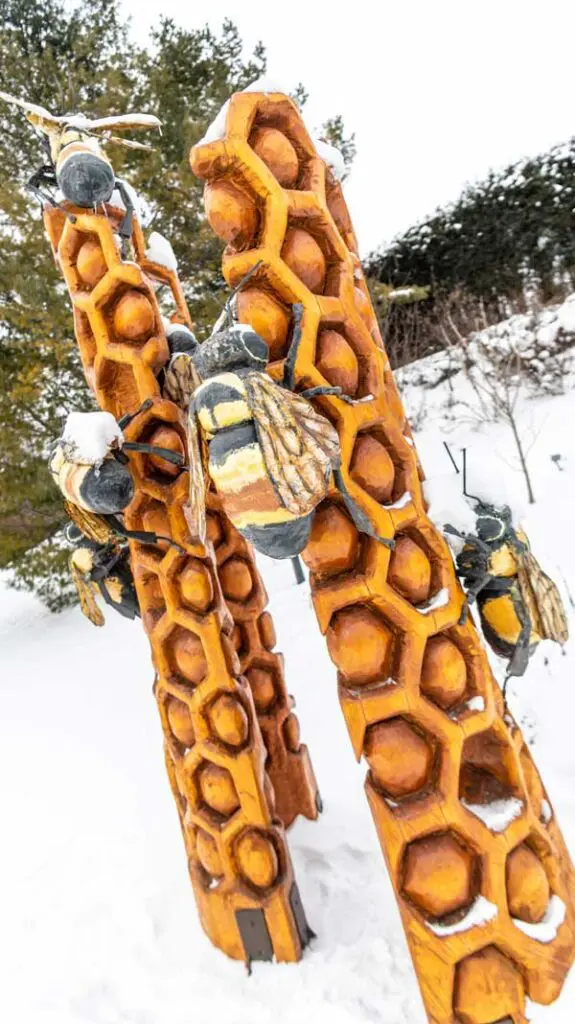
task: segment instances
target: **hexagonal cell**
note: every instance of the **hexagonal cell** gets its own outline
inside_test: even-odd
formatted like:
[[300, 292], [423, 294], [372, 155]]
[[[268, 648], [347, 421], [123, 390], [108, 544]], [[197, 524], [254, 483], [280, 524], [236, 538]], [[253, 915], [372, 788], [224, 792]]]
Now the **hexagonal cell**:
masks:
[[237, 299], [238, 318], [240, 322], [250, 324], [256, 333], [265, 340], [269, 347], [271, 363], [286, 356], [290, 334], [291, 311], [278, 302], [276, 296], [272, 297], [264, 290], [254, 287], [247, 287], [238, 294]]
[[387, 581], [403, 598], [416, 606], [427, 601], [430, 595], [432, 578], [432, 566], [427, 553], [418, 535], [413, 532], [404, 532], [396, 535], [395, 540], [395, 548], [391, 553], [388, 571]]
[[245, 745], [249, 738], [249, 720], [247, 712], [242, 703], [235, 695], [228, 693], [221, 693], [210, 704], [206, 710], [207, 719], [214, 738], [229, 748], [238, 749]]
[[467, 738], [463, 746], [459, 785], [459, 795], [465, 807], [482, 820], [492, 832], [498, 833], [504, 831], [512, 821], [525, 810], [513, 749], [493, 728]]
[[[170, 525], [166, 507], [163, 502], [151, 498], [145, 505], [141, 513], [141, 518], [143, 529], [147, 532], [155, 534], [158, 538], [163, 537], [170, 537]], [[158, 540], [155, 546], [161, 551], [167, 551], [171, 544], [166, 540]]]
[[145, 628], [149, 632], [153, 629], [166, 610], [166, 605], [159, 578], [155, 573], [136, 567], [134, 572], [141, 612]]
[[131, 287], [123, 293], [113, 306], [112, 313], [113, 329], [119, 340], [129, 343], [142, 343], [153, 333], [156, 321], [154, 307], [148, 295]]
[[240, 800], [231, 773], [225, 768], [204, 759], [199, 765], [194, 774], [194, 779], [200, 798], [200, 806], [206, 811], [220, 824], [227, 820], [240, 808]]
[[283, 724], [283, 734], [285, 743], [288, 750], [292, 752], [297, 752], [300, 748], [300, 731], [299, 722], [295, 714], [289, 714]]
[[410, 842], [405, 851], [402, 866], [401, 890], [403, 895], [427, 916], [436, 919], [462, 911], [469, 906], [479, 892], [480, 864], [476, 855], [458, 835], [452, 831], [436, 833]]
[[198, 558], [187, 558], [179, 573], [178, 582], [184, 605], [201, 614], [206, 613], [214, 601], [214, 587], [210, 569]]
[[421, 679], [421, 690], [424, 695], [444, 710], [448, 710], [460, 702], [464, 696], [467, 686], [467, 667], [465, 659], [462, 653], [452, 640], [442, 634], [430, 638], [427, 642], [423, 659]]
[[489, 946], [463, 959], [456, 967], [454, 995], [454, 1010], [462, 1024], [497, 1024], [508, 1019], [523, 1019], [525, 1007], [525, 990], [520, 971], [514, 963], [494, 946]]
[[350, 463], [350, 475], [369, 495], [382, 504], [388, 504], [397, 497], [398, 485], [396, 468], [392, 455], [386, 446], [384, 437], [380, 431], [376, 429], [358, 434], [356, 439]]
[[218, 571], [221, 586], [225, 598], [233, 602], [246, 603], [252, 592], [254, 583], [250, 566], [244, 559], [233, 556], [221, 565]]
[[256, 127], [250, 135], [249, 142], [254, 150], [267, 166], [282, 187], [292, 189], [296, 187], [299, 175], [299, 162], [296, 148], [285, 133], [276, 128], [267, 127]]
[[360, 548], [360, 537], [358, 531], [345, 511], [334, 502], [324, 501], [317, 509], [313, 519], [310, 537], [302, 556], [310, 571], [318, 576], [330, 576], [351, 570], [356, 564]]
[[166, 643], [174, 669], [186, 682], [197, 685], [204, 679], [207, 672], [207, 663], [202, 643], [199, 636], [187, 629], [178, 626], [171, 633]]
[[103, 277], [108, 269], [98, 237], [94, 235], [85, 236], [76, 254], [76, 270], [82, 284], [89, 289], [93, 289]]
[[543, 863], [532, 845], [527, 841], [517, 846], [508, 856], [506, 866], [506, 883], [509, 911], [512, 917], [535, 925], [542, 920], [547, 910], [551, 896], [551, 889], [548, 877]]
[[[156, 420], [151, 420], [146, 426], [137, 440], [148, 444], [166, 449], [180, 456], [185, 460], [185, 447], [184, 442], [178, 430], [172, 425]], [[146, 468], [146, 474], [161, 483], [170, 483], [181, 473], [181, 467], [165, 459], [161, 455], [151, 454], [144, 457], [144, 464]]]
[[248, 680], [257, 711], [261, 713], [265, 712], [269, 712], [275, 701], [279, 686], [279, 682], [276, 671], [271, 665], [255, 663], [245, 673]]
[[208, 540], [211, 542], [216, 550], [226, 541], [226, 529], [224, 517], [214, 511], [210, 510], [206, 514], [206, 531]]
[[333, 386], [341, 387], [344, 393], [355, 397], [358, 389], [360, 373], [358, 358], [343, 333], [330, 328], [325, 328], [318, 333], [315, 365], [325, 379]]
[[97, 358], [94, 367], [94, 382], [96, 387], [106, 391], [112, 397], [113, 415], [117, 418], [122, 416], [126, 408], [131, 409], [139, 408], [140, 402], [139, 392], [132, 369], [129, 365], [107, 358]]
[[269, 612], [265, 611], [260, 616], [258, 622], [259, 631], [262, 644], [266, 649], [271, 651], [275, 647], [277, 640], [274, 623], [272, 617]]
[[272, 835], [256, 829], [248, 829], [239, 836], [234, 845], [234, 854], [240, 873], [248, 884], [259, 891], [270, 888], [278, 877], [280, 864], [277, 850]]
[[326, 280], [326, 260], [318, 241], [306, 230], [300, 227], [291, 226], [286, 233], [281, 254], [282, 258], [287, 265], [309, 290], [317, 294], [323, 294]]
[[166, 712], [169, 725], [172, 733], [178, 742], [186, 749], [191, 748], [195, 741], [192, 719], [190, 711], [186, 703], [174, 696], [168, 696], [166, 703]]
[[196, 853], [200, 864], [206, 873], [209, 879], [220, 879], [223, 875], [223, 868], [222, 861], [216, 841], [210, 834], [203, 829], [198, 827], [196, 837]]
[[255, 198], [236, 183], [221, 180], [206, 184], [204, 191], [204, 207], [208, 221], [214, 233], [234, 251], [242, 251], [255, 245], [260, 222], [260, 216]]
[[335, 613], [330, 622], [327, 632], [327, 645], [330, 656], [338, 668], [345, 681], [355, 686], [360, 686], [380, 680], [387, 680], [391, 675], [394, 650], [394, 636], [390, 628], [379, 613], [369, 606], [356, 603]]
[[412, 720], [401, 717], [396, 717], [385, 721], [371, 725], [366, 732], [364, 748], [364, 753], [370, 767], [373, 784], [387, 795], [395, 799], [415, 794], [420, 794], [422, 789], [431, 785], [433, 781], [436, 756], [436, 742]]

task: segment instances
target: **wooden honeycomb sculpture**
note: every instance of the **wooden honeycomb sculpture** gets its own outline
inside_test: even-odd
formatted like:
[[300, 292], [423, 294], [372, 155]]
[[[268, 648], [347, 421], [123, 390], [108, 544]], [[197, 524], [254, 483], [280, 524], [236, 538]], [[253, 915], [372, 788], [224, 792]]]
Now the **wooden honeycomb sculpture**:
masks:
[[[212, 228], [227, 244], [222, 266], [229, 285], [235, 285], [258, 260], [263, 264], [238, 297], [239, 320], [250, 323], [270, 344], [270, 375], [279, 377], [288, 342], [291, 303], [304, 304], [303, 338], [296, 366], [297, 386], [339, 385], [354, 398], [372, 394], [375, 401], [350, 407], [334, 397], [315, 399], [317, 407], [335, 424], [340, 434], [344, 485], [382, 537], [396, 540], [393, 551], [355, 529], [335, 489], [317, 510], [306, 553], [317, 619], [338, 672], [340, 700], [355, 753], [368, 759], [367, 794], [398, 900], [429, 1020], [438, 1023], [489, 1024], [525, 1021], [525, 996], [543, 1004], [555, 1000], [574, 955], [574, 871], [521, 731], [506, 713], [471, 618], [459, 626], [463, 597], [445, 541], [427, 518], [421, 488], [422, 476], [359, 263], [353, 229], [337, 180], [319, 157], [293, 102], [279, 94], [239, 93], [230, 98], [223, 138], [193, 148], [190, 161], [196, 174], [207, 181], [204, 204]], [[539, 941], [523, 931], [541, 920], [559, 899], [566, 915], [552, 942]], [[488, 827], [483, 818], [492, 804], [515, 809], [506, 822]], [[483, 900], [490, 904], [490, 918], [482, 927], [472, 923]]]
[[[183, 512], [188, 490], [187, 475], [156, 455], [130, 457], [136, 495], [125, 514], [127, 528], [151, 530], [175, 540], [187, 553], [162, 542], [159, 548], [130, 541], [132, 570], [156, 671], [155, 691], [164, 735], [167, 768], [182, 827], [191, 878], [202, 924], [214, 944], [236, 959], [298, 960], [310, 936], [294, 879], [284, 831], [298, 813], [317, 818], [319, 797], [306, 747], [299, 744], [298, 725], [286, 688], [281, 655], [274, 653], [274, 623], [265, 608], [267, 597], [250, 548], [224, 516], [215, 494], [208, 497], [210, 542], [207, 548], [192, 545]], [[120, 260], [116, 232], [122, 213], [108, 206], [105, 216], [70, 207], [75, 224], [53, 207], [45, 210], [45, 222], [53, 250], [66, 280], [73, 305], [76, 334], [86, 376], [101, 408], [117, 416], [136, 411], [147, 398], [154, 402], [127, 427], [126, 436], [186, 453], [185, 417], [174, 404], [162, 399], [156, 376], [169, 354], [153, 284], [167, 285], [175, 303], [174, 321], [191, 324], [177, 274], [146, 259], [142, 232], [136, 221], [132, 240], [137, 263]]]

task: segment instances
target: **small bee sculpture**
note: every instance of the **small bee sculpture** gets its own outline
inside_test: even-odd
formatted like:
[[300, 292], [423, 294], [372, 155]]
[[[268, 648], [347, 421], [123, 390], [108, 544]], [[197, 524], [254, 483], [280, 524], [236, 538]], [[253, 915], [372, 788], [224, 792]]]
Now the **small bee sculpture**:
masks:
[[134, 496], [134, 485], [128, 462], [127, 451], [142, 451], [159, 456], [182, 468], [184, 459], [178, 454], [158, 446], [126, 441], [121, 430], [137, 415], [152, 403], [147, 402], [135, 413], [116, 422], [109, 413], [74, 413], [74, 427], [66, 429], [51, 453], [49, 467], [53, 478], [64, 498], [64, 506], [70, 521], [66, 534], [68, 543], [74, 547], [70, 561], [72, 576], [76, 585], [84, 614], [96, 625], [102, 625], [104, 620], [93, 595], [97, 589], [107, 602], [130, 619], [139, 613], [130, 567], [127, 540], [131, 539], [146, 544], [157, 545], [161, 540], [179, 548], [175, 541], [152, 532], [127, 530], [120, 517]]
[[44, 201], [58, 205], [48, 190], [58, 187], [67, 201], [82, 208], [92, 209], [111, 200], [113, 192], [117, 189], [126, 212], [119, 229], [124, 259], [127, 254], [127, 246], [132, 233], [132, 218], [134, 209], [128, 188], [122, 180], [118, 179], [102, 147], [110, 141], [130, 148], [148, 150], [150, 146], [111, 135], [112, 131], [161, 129], [161, 122], [153, 115], [131, 114], [92, 119], [80, 114], [54, 115], [42, 107], [17, 98], [5, 92], [0, 92], [0, 98], [10, 104], [22, 108], [31, 124], [42, 132], [48, 162], [40, 167], [28, 181], [27, 186]]
[[511, 509], [507, 506], [497, 506], [473, 497], [464, 490], [475, 502], [476, 534], [464, 534], [448, 524], [444, 532], [457, 536], [464, 541], [462, 550], [456, 557], [457, 573], [461, 577], [469, 605], [477, 602], [483, 633], [495, 653], [509, 659], [506, 676], [522, 676], [525, 672], [531, 655], [541, 639], [549, 639], [563, 645], [568, 639], [568, 624], [560, 594], [554, 582], [544, 573], [530, 550], [528, 539], [522, 530], [513, 526]]
[[82, 612], [95, 626], [103, 626], [105, 622], [104, 616], [96, 601], [96, 594], [102, 597], [105, 602], [126, 618], [133, 619], [140, 615], [140, 611], [129, 560], [129, 550], [127, 544], [119, 539], [115, 531], [104, 518], [76, 508], [74, 512], [75, 521], [68, 524], [65, 533], [67, 542], [73, 549], [69, 560], [71, 573], [78, 595]]
[[[265, 372], [269, 357], [268, 344], [248, 325], [233, 323], [230, 308], [235, 291], [228, 302], [229, 325], [211, 336], [204, 344], [192, 346], [186, 360], [190, 372], [186, 381], [177, 369], [178, 358], [173, 356], [166, 373], [167, 391], [178, 396], [193, 387], [189, 403], [188, 436], [190, 483], [189, 524], [193, 535], [205, 541], [205, 489], [208, 476], [220, 497], [226, 513], [239, 532], [260, 552], [276, 559], [292, 558], [304, 549], [310, 536], [313, 511], [328, 491], [332, 472], [348, 509], [358, 528], [389, 545], [393, 543], [377, 536], [372, 525], [347, 492], [339, 471], [340, 451], [338, 434], [330, 422], [315, 410], [308, 399], [317, 395], [331, 394], [356, 404], [337, 387], [316, 387], [297, 394], [294, 390], [294, 368], [302, 333], [302, 305], [293, 305], [293, 335], [280, 385]], [[257, 264], [239, 286], [257, 269]]]

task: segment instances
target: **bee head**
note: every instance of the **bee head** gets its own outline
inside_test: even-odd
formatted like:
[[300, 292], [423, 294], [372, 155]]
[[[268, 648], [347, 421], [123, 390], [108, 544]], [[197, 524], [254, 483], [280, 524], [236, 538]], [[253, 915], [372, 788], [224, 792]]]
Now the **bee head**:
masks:
[[480, 539], [486, 542], [494, 542], [502, 539], [506, 533], [511, 524], [511, 509], [507, 506], [497, 507], [483, 502], [479, 502], [476, 508], [476, 512], [477, 518], [476, 523], [477, 533]]
[[168, 344], [171, 355], [183, 353], [193, 354], [198, 347], [199, 343], [191, 330], [184, 325], [176, 324], [169, 324], [166, 330]]
[[268, 344], [248, 325], [238, 324], [213, 335], [194, 352], [192, 359], [200, 377], [204, 380], [227, 371], [249, 370], [264, 372], [269, 358]]

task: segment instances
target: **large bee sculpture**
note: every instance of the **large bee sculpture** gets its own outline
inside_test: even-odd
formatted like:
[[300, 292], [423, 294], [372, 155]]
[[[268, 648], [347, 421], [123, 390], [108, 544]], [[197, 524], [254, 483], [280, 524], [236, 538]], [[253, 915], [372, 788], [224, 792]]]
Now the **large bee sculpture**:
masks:
[[476, 529], [475, 534], [464, 534], [448, 524], [444, 531], [463, 540], [463, 548], [456, 557], [457, 571], [462, 580], [469, 606], [476, 601], [485, 638], [497, 655], [508, 659], [507, 676], [522, 676], [526, 670], [531, 655], [541, 639], [549, 639], [563, 645], [568, 639], [568, 624], [560, 594], [555, 584], [543, 571], [531, 551], [525, 533], [513, 525], [511, 509], [507, 506], [497, 506], [473, 497], [464, 490], [475, 501]]
[[74, 431], [67, 428], [51, 453], [49, 467], [53, 478], [64, 498], [65, 511], [71, 521], [66, 530], [66, 538], [73, 550], [70, 559], [71, 574], [77, 589], [83, 613], [96, 625], [103, 625], [104, 619], [95, 599], [97, 591], [108, 604], [128, 618], [133, 618], [140, 613], [129, 562], [128, 540], [133, 539], [145, 544], [156, 545], [162, 541], [178, 546], [170, 539], [149, 531], [128, 531], [122, 520], [122, 514], [134, 496], [134, 485], [128, 462], [127, 451], [141, 451], [159, 456], [182, 468], [183, 460], [179, 454], [160, 447], [139, 442], [128, 442], [123, 438], [122, 429], [150, 403], [144, 403], [141, 409], [117, 422], [107, 413], [75, 414], [75, 430], [85, 437], [102, 435], [91, 447], [74, 436]]
[[[336, 387], [318, 387], [294, 393], [294, 369], [302, 333], [302, 305], [293, 305], [293, 334], [281, 383], [276, 383], [265, 371], [269, 358], [268, 344], [248, 325], [233, 323], [230, 308], [233, 294], [227, 305], [229, 324], [201, 345], [192, 343], [185, 356], [174, 354], [165, 373], [165, 393], [180, 403], [189, 400], [188, 433], [190, 492], [188, 519], [193, 536], [205, 541], [205, 490], [209, 477], [232, 524], [263, 554], [280, 559], [296, 556], [308, 544], [314, 510], [327, 493], [332, 473], [347, 507], [358, 528], [388, 545], [394, 543], [380, 538], [365, 515], [347, 492], [340, 474], [339, 436], [331, 423], [314, 409], [308, 398], [329, 393], [351, 403], [355, 401]], [[241, 288], [258, 265], [239, 284]]]
[[[154, 115], [131, 114], [92, 119], [80, 114], [54, 115], [42, 107], [17, 98], [0, 91], [0, 98], [23, 109], [30, 123], [42, 132], [47, 161], [29, 179], [27, 186], [44, 201], [58, 205], [50, 190], [59, 188], [64, 198], [74, 205], [82, 208], [93, 209], [111, 200], [113, 193], [117, 190], [126, 212], [119, 229], [124, 259], [132, 232], [133, 203], [128, 189], [123, 181], [117, 178], [103, 148], [107, 142], [118, 143], [126, 147], [147, 150], [150, 146], [111, 135], [112, 131], [161, 129], [161, 122]], [[64, 211], [73, 220], [73, 216]]]

